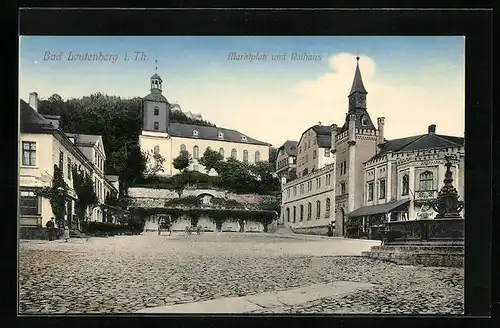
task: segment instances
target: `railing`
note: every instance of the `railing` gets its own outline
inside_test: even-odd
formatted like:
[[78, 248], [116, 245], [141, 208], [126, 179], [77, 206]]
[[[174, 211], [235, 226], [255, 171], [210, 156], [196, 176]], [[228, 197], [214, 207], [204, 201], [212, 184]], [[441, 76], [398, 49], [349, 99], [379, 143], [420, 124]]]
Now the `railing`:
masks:
[[422, 190], [418, 191], [415, 191], [415, 200], [425, 200], [436, 199], [437, 197], [438, 191], [436, 190]]
[[400, 237], [395, 239], [394, 242], [415, 241], [459, 241], [464, 239], [464, 219], [458, 218], [456, 219], [441, 219], [419, 220], [389, 222], [385, 223], [386, 229], [387, 230], [400, 232]]

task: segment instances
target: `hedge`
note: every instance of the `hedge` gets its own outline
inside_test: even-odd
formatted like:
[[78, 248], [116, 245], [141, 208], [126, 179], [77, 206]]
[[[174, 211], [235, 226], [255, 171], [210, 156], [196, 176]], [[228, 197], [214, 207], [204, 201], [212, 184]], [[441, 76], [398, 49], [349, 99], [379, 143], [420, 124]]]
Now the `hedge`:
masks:
[[90, 222], [83, 223], [81, 227], [84, 232], [92, 234], [99, 234], [104, 233], [109, 235], [113, 235], [121, 233], [128, 233], [132, 232], [128, 225], [121, 225], [112, 223], [102, 222], [96, 222], [92, 221]]

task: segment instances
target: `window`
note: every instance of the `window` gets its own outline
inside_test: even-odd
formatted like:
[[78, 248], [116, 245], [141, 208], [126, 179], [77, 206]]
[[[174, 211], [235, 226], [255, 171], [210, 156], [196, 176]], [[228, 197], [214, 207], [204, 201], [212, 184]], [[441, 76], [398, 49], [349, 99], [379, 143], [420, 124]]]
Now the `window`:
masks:
[[374, 186], [373, 182], [369, 182], [367, 186], [368, 189], [367, 194], [367, 199], [368, 201], [372, 201], [373, 199]]
[[199, 157], [199, 150], [198, 146], [195, 145], [193, 148], [193, 159], [198, 159]]
[[197, 130], [193, 130], [192, 134], [194, 135], [192, 136], [198, 136], [198, 134], [199, 134]]
[[244, 163], [248, 163], [248, 152], [249, 151], [245, 150], [243, 152], [243, 161]]
[[237, 150], [233, 148], [231, 152], [231, 158], [236, 159], [237, 157]]
[[23, 141], [22, 144], [22, 165], [29, 166], [36, 166], [36, 142], [29, 142]]
[[303, 194], [304, 192], [304, 186], [302, 183], [300, 186], [300, 194]]
[[311, 220], [312, 214], [312, 205], [309, 201], [307, 209], [307, 220]]
[[293, 196], [296, 196], [297, 194], [297, 188], [295, 185], [293, 188]]
[[293, 209], [293, 223], [297, 222], [296, 221], [296, 206], [294, 206]]
[[317, 150], [313, 150], [313, 159], [316, 159], [317, 155]]
[[301, 203], [300, 208], [300, 214], [299, 221], [303, 221], [304, 215], [304, 207]]
[[341, 188], [341, 195], [345, 194], [346, 192], [346, 184], [347, 183], [343, 182], [339, 185], [341, 186], [340, 190]]
[[20, 215], [23, 216], [35, 215], [39, 215], [39, 208], [38, 197], [34, 192], [30, 191], [21, 191], [20, 194]]
[[379, 197], [380, 199], [384, 199], [386, 196], [386, 181], [384, 180], [380, 180], [379, 183]]
[[186, 151], [186, 145], [182, 144], [181, 144], [180, 149], [181, 153], [183, 151]]
[[72, 178], [71, 176], [72, 164], [71, 159], [68, 155], [67, 162], [68, 162], [67, 165], [67, 172], [68, 170], [67, 175], [68, 179], [72, 180], [70, 179]]
[[245, 136], [241, 136], [241, 141], [247, 141], [247, 137]]
[[260, 153], [261, 152], [257, 151], [255, 153], [255, 163], [260, 162]]
[[63, 168], [64, 162], [64, 156], [63, 151], [60, 151], [59, 154], [59, 168], [63, 173], [64, 166]]
[[330, 157], [330, 149], [325, 149], [324, 154], [325, 157]]
[[405, 174], [402, 179], [402, 195], [408, 195], [409, 191], [409, 176]]
[[331, 207], [330, 202], [331, 204], [330, 198], [327, 198], [325, 204], [325, 218], [329, 218], [330, 216], [330, 205]]
[[157, 145], [155, 146], [154, 147], [154, 154], [159, 154], [159, 146]]
[[340, 172], [341, 175], [346, 174], [347, 168], [346, 161], [345, 161], [341, 163]]
[[327, 174], [326, 177], [326, 185], [330, 185], [331, 181], [331, 174]]
[[317, 178], [317, 187], [318, 189], [321, 188], [321, 178]]
[[316, 219], [319, 219], [321, 214], [321, 204], [319, 200], [317, 201], [316, 202]]
[[224, 136], [223, 132], [219, 131], [218, 133], [218, 137], [219, 139], [223, 139], [224, 137]]
[[433, 173], [429, 171], [426, 171], [420, 174], [420, 190], [424, 191], [427, 190], [433, 190]]
[[154, 124], [154, 130], [159, 130], [159, 122], [155, 121]]
[[156, 107], [154, 109], [154, 114], [155, 116], [159, 115], [159, 109], [160, 108]]
[[287, 191], [287, 198], [290, 198], [290, 188], [288, 188]]
[[223, 157], [224, 157], [224, 149], [221, 147], [219, 150], [219, 154]]
[[288, 208], [287, 207], [286, 212], [287, 222], [290, 222], [290, 209]]
[[367, 116], [362, 116], [361, 120], [362, 126], [367, 126], [368, 124], [368, 120]]

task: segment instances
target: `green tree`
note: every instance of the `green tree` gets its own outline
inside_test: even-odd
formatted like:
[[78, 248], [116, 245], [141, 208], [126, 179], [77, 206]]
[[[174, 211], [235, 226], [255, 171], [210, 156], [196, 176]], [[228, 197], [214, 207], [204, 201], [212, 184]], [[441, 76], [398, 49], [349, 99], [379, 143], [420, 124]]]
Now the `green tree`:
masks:
[[92, 208], [99, 203], [96, 194], [94, 190], [94, 184], [92, 180], [91, 176], [82, 170], [78, 170], [75, 164], [72, 169], [73, 181], [73, 188], [77, 196], [77, 199], [75, 203], [75, 213], [78, 220], [81, 223], [86, 221], [86, 212], [88, 208]]
[[219, 180], [220, 186], [226, 189], [231, 190], [237, 192], [251, 192], [255, 191], [256, 180], [253, 174], [250, 169], [249, 165], [232, 158], [228, 158], [225, 162], [220, 162], [215, 168], [219, 176]]
[[180, 151], [180, 155], [173, 160], [173, 164], [174, 168], [182, 172], [186, 171], [187, 167], [188, 168], [192, 161], [191, 155], [185, 150]]
[[161, 154], [157, 153], [156, 154], [153, 150], [149, 150], [149, 151], [142, 152], [145, 159], [145, 165], [146, 167], [144, 172], [146, 176], [146, 178], [150, 179], [156, 177], [158, 173], [163, 172], [164, 172], [163, 166], [165, 159]]
[[207, 173], [207, 174], [213, 169], [221, 162], [224, 160], [223, 156], [218, 152], [207, 148], [204, 153], [202, 157], [199, 159], [199, 163], [203, 165], [204, 166]]
[[39, 195], [48, 199], [50, 203], [55, 220], [58, 227], [64, 227], [64, 216], [66, 213], [66, 205], [68, 186], [64, 180], [63, 171], [55, 164], [53, 170], [52, 185], [49, 187], [45, 187], [41, 189], [38, 193]]
[[257, 182], [257, 187], [261, 192], [266, 193], [271, 193], [276, 192], [280, 190], [280, 182], [279, 178], [275, 173], [275, 168], [272, 163], [266, 161], [258, 162], [251, 166], [251, 171], [255, 174]]

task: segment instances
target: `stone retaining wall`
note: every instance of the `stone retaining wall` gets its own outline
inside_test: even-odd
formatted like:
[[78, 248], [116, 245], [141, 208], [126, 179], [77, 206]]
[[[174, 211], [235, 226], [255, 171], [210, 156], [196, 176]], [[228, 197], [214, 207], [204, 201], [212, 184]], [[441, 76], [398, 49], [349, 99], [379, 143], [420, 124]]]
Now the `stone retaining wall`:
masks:
[[293, 232], [298, 234], [302, 234], [319, 235], [327, 236], [328, 232], [328, 226], [315, 226], [317, 227], [313, 227], [293, 228], [292, 230]]

